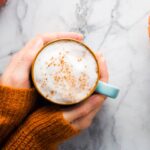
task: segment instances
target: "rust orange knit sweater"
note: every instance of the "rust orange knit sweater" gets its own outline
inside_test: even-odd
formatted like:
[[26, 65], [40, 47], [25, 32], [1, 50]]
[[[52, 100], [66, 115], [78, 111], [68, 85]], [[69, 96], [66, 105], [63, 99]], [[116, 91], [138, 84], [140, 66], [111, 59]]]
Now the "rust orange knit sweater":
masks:
[[58, 144], [78, 133], [79, 131], [76, 129], [68, 122], [64, 119], [62, 113], [58, 107], [54, 105], [55, 106], [43, 106], [37, 109], [31, 113], [31, 110], [35, 103], [37, 96], [35, 89], [18, 89], [4, 86], [0, 86], [0, 146], [2, 149], [11, 150], [31, 150], [29, 149], [36, 150], [56, 150], [58, 146]]

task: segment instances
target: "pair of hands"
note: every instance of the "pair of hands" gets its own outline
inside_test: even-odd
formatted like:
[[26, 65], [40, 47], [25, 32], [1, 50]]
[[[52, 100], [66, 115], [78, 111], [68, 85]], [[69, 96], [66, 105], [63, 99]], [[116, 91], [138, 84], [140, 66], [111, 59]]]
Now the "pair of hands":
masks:
[[[0, 80], [0, 84], [3, 85], [10, 86], [14, 88], [31, 88], [30, 77], [30, 69], [33, 61], [35, 57], [39, 50], [43, 47], [45, 43], [58, 39], [65, 38], [71, 38], [76, 40], [81, 41], [83, 40], [83, 36], [81, 34], [73, 33], [56, 33], [54, 34], [46, 34], [38, 36], [26, 44], [25, 47], [15, 54], [12, 57], [11, 61], [2, 75]], [[85, 129], [90, 126], [94, 117], [99, 110], [103, 103], [106, 97], [102, 95], [98, 94], [94, 94], [91, 96], [86, 100], [77, 105], [73, 106], [71, 106], [62, 110], [63, 115], [64, 119], [65, 119], [73, 125], [76, 129], [81, 130]], [[96, 56], [97, 57], [100, 69], [100, 78], [103, 82], [107, 82], [108, 80], [108, 73], [106, 63], [104, 58], [101, 54], [97, 53]], [[44, 118], [46, 116], [43, 116], [43, 120]]]

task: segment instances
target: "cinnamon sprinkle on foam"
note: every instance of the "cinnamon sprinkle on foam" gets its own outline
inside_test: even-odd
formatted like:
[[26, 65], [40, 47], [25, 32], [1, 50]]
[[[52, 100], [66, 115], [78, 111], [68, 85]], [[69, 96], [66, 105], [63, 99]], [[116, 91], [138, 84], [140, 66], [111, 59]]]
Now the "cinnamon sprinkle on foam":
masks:
[[[83, 47], [79, 47], [73, 43], [73, 45], [68, 44], [61, 42], [63, 43], [55, 43], [45, 48], [42, 53], [38, 56], [41, 61], [38, 61], [37, 66], [36, 76], [38, 76], [38, 85], [40, 90], [44, 93], [45, 97], [51, 100], [63, 102], [76, 102], [84, 98], [88, 95], [95, 84], [95, 83], [97, 79], [97, 74], [98, 70], [96, 69], [97, 65], [92, 55]], [[38, 68], [38, 65], [41, 65], [41, 69]], [[43, 63], [44, 60], [44, 65]]]

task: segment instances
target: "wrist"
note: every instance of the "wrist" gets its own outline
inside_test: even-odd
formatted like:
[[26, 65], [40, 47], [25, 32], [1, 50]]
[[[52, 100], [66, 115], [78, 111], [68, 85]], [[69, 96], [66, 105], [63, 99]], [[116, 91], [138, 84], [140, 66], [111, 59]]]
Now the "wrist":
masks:
[[14, 88], [22, 88], [27, 89], [31, 87], [28, 75], [24, 76], [26, 75], [23, 76], [18, 74], [14, 75], [16, 74], [9, 76], [11, 75], [6, 76], [8, 75], [4, 73], [4, 75], [2, 75], [0, 82], [1, 85]]
[[26, 105], [32, 106], [35, 102], [37, 95], [37, 93], [35, 89], [33, 88], [17, 88], [9, 86], [4, 85], [0, 85], [0, 98], [1, 102], [5, 104], [6, 103], [11, 103], [8, 105], [14, 105], [12, 104], [16, 105], [17, 104], [19, 108], [20, 109]]

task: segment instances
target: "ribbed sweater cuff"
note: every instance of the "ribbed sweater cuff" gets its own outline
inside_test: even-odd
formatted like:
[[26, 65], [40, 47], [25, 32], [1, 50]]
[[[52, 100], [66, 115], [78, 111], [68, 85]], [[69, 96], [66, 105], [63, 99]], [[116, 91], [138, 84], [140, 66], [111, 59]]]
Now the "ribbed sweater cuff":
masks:
[[35, 99], [35, 93], [36, 93], [34, 88], [15, 88], [7, 86], [0, 85], [0, 101], [3, 101], [1, 100], [7, 101], [7, 99], [13, 101], [18, 102], [22, 102], [22, 100]]
[[35, 102], [36, 97], [36, 93], [35, 89], [21, 89], [4, 86], [0, 85], [0, 142], [2, 142], [5, 137], [18, 125], [31, 109], [33, 106]]
[[32, 115], [23, 125], [11, 138], [5, 149], [14, 150], [19, 148], [20, 150], [27, 149], [39, 149], [37, 150], [46, 149], [50, 149], [50, 145], [51, 147], [53, 144], [62, 142], [67, 139], [77, 134], [79, 131], [73, 127], [70, 123], [63, 118], [62, 112], [55, 110], [56, 109], [50, 110], [50, 108], [49, 107], [45, 107], [32, 114]]
[[25, 115], [24, 113], [27, 113], [31, 108], [35, 102], [37, 94], [35, 89], [33, 88], [28, 88], [30, 89], [26, 88], [16, 88], [5, 86], [0, 85], [0, 112], [1, 110], [6, 111], [7, 109], [11, 112], [18, 113], [23, 113]]

